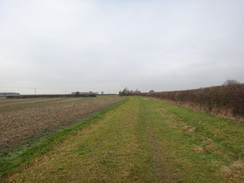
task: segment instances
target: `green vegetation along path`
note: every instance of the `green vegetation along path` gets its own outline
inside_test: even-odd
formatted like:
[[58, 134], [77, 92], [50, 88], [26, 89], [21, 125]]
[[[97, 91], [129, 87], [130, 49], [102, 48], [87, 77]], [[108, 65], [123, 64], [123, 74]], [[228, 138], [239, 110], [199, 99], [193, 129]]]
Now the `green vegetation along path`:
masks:
[[91, 124], [76, 132], [68, 136], [66, 139], [43, 155], [36, 157], [29, 162], [24, 164], [17, 172], [11, 173], [4, 177], [5, 182], [120, 182], [226, 182], [241, 182], [243, 177], [243, 124], [238, 124], [228, 120], [216, 117], [212, 115], [198, 112], [179, 106], [155, 99], [139, 97], [130, 97], [127, 101], [118, 107], [103, 114]]

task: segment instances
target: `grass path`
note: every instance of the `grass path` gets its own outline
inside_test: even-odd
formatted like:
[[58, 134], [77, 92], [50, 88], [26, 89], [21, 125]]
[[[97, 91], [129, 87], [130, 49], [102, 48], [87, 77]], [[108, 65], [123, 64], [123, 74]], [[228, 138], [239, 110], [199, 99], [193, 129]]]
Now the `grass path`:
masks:
[[242, 124], [236, 124], [230, 121], [207, 114], [195, 112], [189, 109], [155, 99], [139, 97], [130, 97], [128, 101], [116, 108], [102, 115], [91, 124], [67, 137], [64, 141], [45, 154], [37, 157], [22, 166], [17, 172], [9, 174], [3, 179], [7, 182], [167, 182], [241, 182], [243, 175], [243, 149], [244, 129]]

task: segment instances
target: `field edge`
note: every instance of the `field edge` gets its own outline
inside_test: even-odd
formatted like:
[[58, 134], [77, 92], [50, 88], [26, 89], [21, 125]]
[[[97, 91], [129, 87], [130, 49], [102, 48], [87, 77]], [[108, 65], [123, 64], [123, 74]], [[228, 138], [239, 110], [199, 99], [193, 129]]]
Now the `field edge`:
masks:
[[18, 171], [18, 170], [23, 164], [27, 164], [24, 166], [28, 166], [28, 162], [29, 162], [36, 157], [37, 157], [44, 154], [49, 151], [55, 146], [59, 144], [69, 136], [74, 134], [83, 129], [89, 125], [98, 121], [98, 120], [103, 118], [106, 113], [116, 108], [125, 103], [128, 99], [129, 98], [126, 98], [120, 102], [116, 104], [111, 105], [105, 108], [100, 111], [92, 113], [90, 116], [75, 123], [68, 127], [63, 128], [55, 132], [50, 136], [41, 140], [38, 144], [33, 145], [25, 149], [21, 149], [10, 156], [6, 154], [7, 158], [3, 156], [0, 160], [0, 182], [4, 182], [2, 178], [13, 172]]

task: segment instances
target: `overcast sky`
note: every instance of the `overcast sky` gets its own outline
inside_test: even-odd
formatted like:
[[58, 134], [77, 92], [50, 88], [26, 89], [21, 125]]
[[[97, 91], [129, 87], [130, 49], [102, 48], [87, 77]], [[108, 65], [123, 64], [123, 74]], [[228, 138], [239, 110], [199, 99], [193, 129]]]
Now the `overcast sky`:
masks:
[[226, 79], [234, 79], [240, 82], [244, 82], [244, 0], [238, 0], [20, 0], [0, 0], [0, 92], [8, 91], [33, 94], [36, 87], [36, 93], [69, 93], [73, 91], [89, 91], [111, 93], [117, 93], [126, 87], [133, 90], [138, 89], [146, 92], [152, 89], [156, 91], [162, 91], [192, 89], [217, 85], [221, 85]]

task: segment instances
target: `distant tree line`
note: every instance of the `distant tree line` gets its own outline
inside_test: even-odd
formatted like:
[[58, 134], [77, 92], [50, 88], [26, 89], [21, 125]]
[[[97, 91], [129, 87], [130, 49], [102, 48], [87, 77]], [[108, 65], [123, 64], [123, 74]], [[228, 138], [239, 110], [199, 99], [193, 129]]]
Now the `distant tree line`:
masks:
[[80, 95], [93, 94], [97, 95], [99, 93], [97, 92], [90, 91], [88, 92], [82, 92], [76, 91], [78, 92], [72, 92], [71, 95]]
[[129, 96], [134, 95], [132, 96], [137, 95], [141, 94], [141, 91], [137, 90], [139, 89], [133, 90], [129, 90], [127, 87], [121, 91], [119, 91], [119, 96], [127, 96], [131, 95]]

